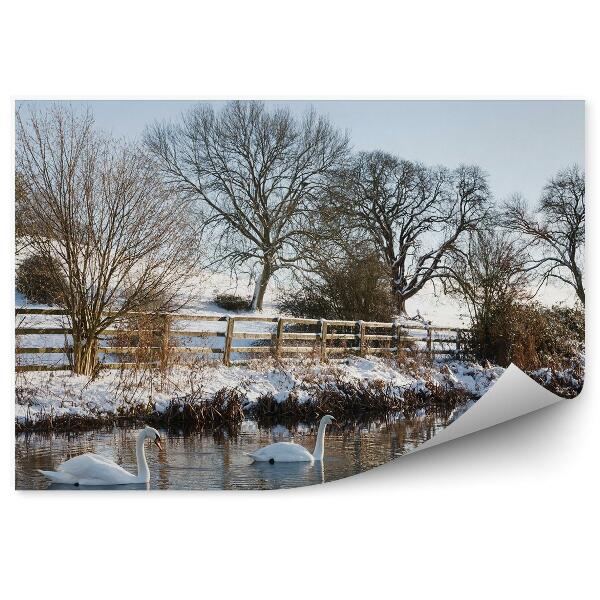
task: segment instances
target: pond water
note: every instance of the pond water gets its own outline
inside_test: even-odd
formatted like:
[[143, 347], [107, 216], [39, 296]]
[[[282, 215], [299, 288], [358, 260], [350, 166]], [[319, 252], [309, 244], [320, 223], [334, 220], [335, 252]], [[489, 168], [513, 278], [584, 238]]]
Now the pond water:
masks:
[[[325, 460], [321, 463], [254, 463], [244, 454], [275, 441], [295, 441], [313, 451], [317, 427], [299, 425], [289, 429], [281, 425], [260, 428], [254, 421], [245, 421], [237, 432], [193, 432], [161, 431], [164, 449], [160, 450], [147, 441], [146, 453], [151, 473], [150, 485], [113, 486], [117, 489], [276, 489], [316, 484], [339, 479], [371, 469], [400, 456], [431, 437], [447, 424], [444, 418], [430, 416], [411, 420], [382, 421], [338, 424], [328, 428], [325, 443]], [[99, 489], [50, 484], [36, 469], [53, 470], [62, 462], [83, 452], [94, 452], [109, 458], [136, 474], [135, 441], [136, 429], [117, 427], [111, 429], [74, 434], [19, 434], [16, 438], [16, 489], [68, 489], [72, 490]]]

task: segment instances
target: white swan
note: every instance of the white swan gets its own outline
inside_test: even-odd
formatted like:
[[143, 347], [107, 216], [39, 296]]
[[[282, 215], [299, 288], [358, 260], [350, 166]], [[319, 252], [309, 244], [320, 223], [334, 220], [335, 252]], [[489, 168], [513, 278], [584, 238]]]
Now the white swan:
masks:
[[246, 455], [258, 462], [268, 462], [272, 464], [276, 462], [305, 462], [322, 461], [324, 453], [324, 438], [326, 426], [336, 419], [330, 415], [326, 415], [321, 418], [319, 426], [315, 448], [312, 454], [305, 448], [301, 445], [289, 442], [282, 442], [274, 443]]
[[91, 453], [86, 453], [72, 458], [59, 465], [56, 471], [50, 471], [38, 470], [47, 478], [56, 483], [89, 486], [148, 483], [150, 479], [150, 474], [144, 450], [144, 441], [148, 438], [154, 441], [158, 448], [162, 449], [159, 432], [155, 429], [147, 426], [138, 433], [136, 444], [136, 452], [138, 471], [137, 476], [130, 473], [114, 462], [102, 456]]

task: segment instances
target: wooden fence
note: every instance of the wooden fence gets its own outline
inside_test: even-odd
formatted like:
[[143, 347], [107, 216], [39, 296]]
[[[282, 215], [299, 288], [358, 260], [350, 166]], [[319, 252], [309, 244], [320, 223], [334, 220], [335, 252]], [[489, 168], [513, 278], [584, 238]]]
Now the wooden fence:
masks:
[[[179, 313], [160, 314], [144, 313], [129, 313], [112, 327], [100, 332], [98, 352], [101, 357], [120, 355], [133, 356], [135, 360], [116, 362], [98, 361], [101, 368], [121, 368], [147, 364], [161, 364], [166, 354], [210, 355], [228, 366], [235, 362], [241, 362], [267, 354], [282, 357], [300, 353], [316, 355], [322, 359], [351, 353], [360, 355], [377, 354], [423, 353], [432, 358], [436, 355], [460, 356], [464, 351], [462, 340], [464, 329], [459, 328], [379, 322], [335, 320], [282, 317], [200, 315]], [[16, 326], [15, 331], [17, 338], [16, 351], [17, 355], [62, 354], [69, 356], [72, 350], [65, 338], [73, 331], [68, 327], [30, 327]], [[66, 345], [41, 347], [21, 345], [21, 338], [34, 335], [62, 335]], [[38, 371], [71, 370], [70, 358], [68, 364], [16, 364], [16, 371]], [[17, 308], [16, 316], [38, 315], [68, 317], [68, 312], [59, 309]], [[222, 330], [177, 329], [174, 324], [184, 321], [217, 324]], [[127, 329], [127, 323], [145, 316], [161, 326], [144, 330], [139, 328]], [[270, 331], [236, 331], [236, 325], [263, 323]], [[152, 344], [141, 347], [141, 333], [151, 333]], [[122, 343], [125, 336], [133, 340], [130, 345]], [[220, 342], [208, 345], [210, 337]], [[117, 337], [123, 345], [114, 345]], [[145, 354], [142, 360], [139, 355], [142, 348]], [[199, 339], [204, 345], [195, 344]]]

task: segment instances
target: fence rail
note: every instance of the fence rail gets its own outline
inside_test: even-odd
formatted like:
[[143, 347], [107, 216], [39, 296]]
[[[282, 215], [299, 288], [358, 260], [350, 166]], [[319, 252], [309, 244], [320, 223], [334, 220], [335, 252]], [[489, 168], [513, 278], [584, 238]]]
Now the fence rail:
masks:
[[[163, 314], [136, 312], [120, 316], [118, 321], [98, 334], [98, 354], [107, 357], [118, 355], [125, 356], [121, 362], [99, 360], [99, 368], [125, 368], [141, 364], [164, 364], [165, 355], [170, 353], [182, 355], [208, 354], [228, 365], [271, 354], [278, 357], [311, 353], [321, 358], [351, 352], [363, 356], [367, 354], [380, 354], [421, 353], [433, 359], [436, 355], [460, 356], [465, 349], [461, 341], [465, 329], [452, 327], [405, 324], [394, 322], [378, 322], [298, 318], [293, 317], [227, 316], [174, 313]], [[16, 371], [49, 371], [71, 370], [72, 345], [65, 339], [74, 332], [71, 327], [42, 326], [36, 327], [14, 327], [17, 338], [35, 335], [65, 335], [64, 346], [48, 346], [16, 345], [16, 355], [67, 354], [69, 364], [16, 364]], [[62, 309], [16, 308], [16, 316], [26, 317], [30, 315], [69, 317], [68, 312]], [[197, 329], [191, 330], [173, 328], [177, 321], [216, 323], [224, 323], [224, 330]], [[275, 327], [273, 331], [235, 331], [235, 325], [241, 323], [268, 324]], [[161, 327], [131, 328], [131, 321], [137, 318], [159, 319]], [[144, 334], [150, 335], [152, 342], [145, 345], [141, 339]], [[195, 345], [185, 341], [203, 339], [204, 345]], [[128, 342], [117, 346], [115, 336]], [[210, 337], [223, 343], [209, 344]], [[120, 328], [118, 323], [124, 323], [125, 327]], [[107, 317], [117, 313], [105, 313]]]

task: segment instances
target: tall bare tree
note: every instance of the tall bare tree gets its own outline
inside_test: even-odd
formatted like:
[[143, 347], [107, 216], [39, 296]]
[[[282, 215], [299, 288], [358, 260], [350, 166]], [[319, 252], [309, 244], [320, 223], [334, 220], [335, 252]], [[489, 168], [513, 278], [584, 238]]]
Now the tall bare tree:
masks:
[[350, 169], [342, 171], [332, 195], [333, 199], [325, 208], [330, 220], [342, 215], [349, 229], [367, 236], [377, 249], [390, 272], [391, 286], [398, 312], [404, 315], [406, 301], [420, 291], [426, 283], [444, 276], [445, 259], [463, 235], [475, 229], [486, 217], [490, 195], [485, 175], [477, 166], [462, 166], [452, 171], [442, 168], [429, 168], [421, 164], [399, 159], [392, 155], [377, 151], [357, 155]]
[[58, 272], [55, 280], [65, 287], [59, 294], [69, 314], [72, 335], [74, 372], [91, 375], [95, 367], [99, 333], [126, 313], [151, 303], [158, 307], [168, 304], [176, 297], [197, 259], [195, 232], [188, 222], [189, 202], [166, 192], [153, 164], [140, 149], [122, 144], [94, 132], [92, 115], [55, 106], [47, 112], [16, 113], [16, 163], [26, 192], [21, 197], [21, 209], [33, 252]]
[[527, 268], [541, 272], [543, 282], [554, 279], [572, 287], [583, 305], [585, 305], [584, 275], [583, 270], [585, 234], [585, 172], [577, 166], [573, 166], [560, 172], [548, 182], [544, 189], [539, 203], [532, 215], [529, 211], [523, 197], [515, 196], [505, 204], [504, 226], [525, 236], [530, 242], [532, 247], [538, 250], [538, 257], [531, 260]]
[[266, 289], [273, 274], [283, 268], [296, 266], [302, 258], [302, 246], [305, 239], [313, 230], [308, 226], [315, 199], [321, 192], [328, 175], [346, 155], [348, 143], [346, 136], [337, 132], [326, 119], [310, 112], [300, 121], [294, 118], [287, 109], [267, 110], [263, 102], [230, 102], [218, 113], [209, 105], [200, 105], [184, 116], [179, 124], [157, 124], [147, 130], [145, 138], [147, 146], [158, 159], [167, 182], [189, 199], [196, 199], [205, 211], [203, 227], [214, 227], [218, 232], [218, 246], [220, 257], [234, 267], [242, 265], [258, 266], [259, 270], [252, 303], [253, 308], [261, 310]]

